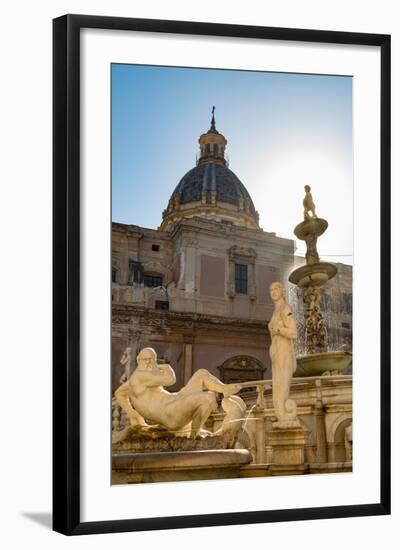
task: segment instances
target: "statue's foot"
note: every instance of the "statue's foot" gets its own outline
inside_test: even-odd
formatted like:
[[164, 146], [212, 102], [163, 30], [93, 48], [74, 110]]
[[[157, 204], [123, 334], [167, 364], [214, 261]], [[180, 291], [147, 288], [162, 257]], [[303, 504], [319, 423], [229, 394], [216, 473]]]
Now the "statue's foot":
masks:
[[242, 388], [240, 384], [227, 384], [224, 389], [223, 393], [224, 397], [229, 397], [239, 392]]
[[190, 438], [198, 440], [208, 437], [215, 435], [213, 433], [203, 429], [199, 429], [201, 430], [192, 430], [190, 433]]
[[200, 431], [199, 429], [198, 435], [197, 433], [198, 438], [204, 438], [209, 437], [213, 435], [213, 433], [207, 430], [203, 429], [201, 429]]
[[140, 429], [149, 427], [149, 423], [148, 425], [145, 421], [139, 421], [135, 418], [131, 418], [130, 420], [130, 424], [131, 428], [136, 429]]

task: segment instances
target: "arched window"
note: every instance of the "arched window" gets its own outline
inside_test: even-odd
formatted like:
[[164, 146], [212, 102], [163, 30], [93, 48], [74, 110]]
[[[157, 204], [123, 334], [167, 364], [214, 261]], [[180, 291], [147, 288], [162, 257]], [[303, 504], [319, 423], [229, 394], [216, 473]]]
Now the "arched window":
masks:
[[240, 356], [235, 356], [228, 359], [221, 365], [218, 368], [220, 375], [220, 379], [225, 383], [236, 383], [255, 380], [263, 380], [266, 367], [259, 360], [251, 356], [239, 355]]

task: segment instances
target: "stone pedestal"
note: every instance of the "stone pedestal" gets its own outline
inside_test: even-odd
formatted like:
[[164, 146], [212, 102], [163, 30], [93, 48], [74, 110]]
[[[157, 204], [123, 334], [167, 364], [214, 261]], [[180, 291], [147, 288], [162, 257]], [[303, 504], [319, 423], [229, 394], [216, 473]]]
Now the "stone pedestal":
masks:
[[272, 448], [272, 462], [270, 470], [272, 475], [282, 475], [299, 474], [304, 473], [304, 450], [305, 444], [309, 431], [305, 430], [301, 427], [296, 427], [292, 428], [275, 428], [269, 432], [269, 444]]
[[135, 453], [112, 455], [112, 485], [121, 484], [178, 481], [221, 479], [238, 478], [242, 467], [248, 465], [251, 461], [251, 455], [248, 450], [205, 450], [201, 451], [190, 451], [151, 453]]

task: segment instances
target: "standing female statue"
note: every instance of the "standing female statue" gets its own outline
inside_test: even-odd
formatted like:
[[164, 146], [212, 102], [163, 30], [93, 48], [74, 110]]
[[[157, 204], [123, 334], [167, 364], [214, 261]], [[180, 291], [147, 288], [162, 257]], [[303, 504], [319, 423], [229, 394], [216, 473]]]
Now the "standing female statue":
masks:
[[272, 390], [273, 404], [277, 421], [273, 426], [277, 428], [290, 428], [300, 426], [297, 416], [297, 407], [295, 401], [289, 398], [291, 380], [296, 368], [296, 360], [294, 350], [293, 343], [297, 338], [297, 329], [293, 313], [290, 305], [285, 302], [285, 290], [282, 283], [278, 282], [273, 282], [269, 287], [271, 299], [273, 300], [275, 308], [271, 319], [268, 325], [272, 341], [270, 349], [270, 354], [272, 365]]

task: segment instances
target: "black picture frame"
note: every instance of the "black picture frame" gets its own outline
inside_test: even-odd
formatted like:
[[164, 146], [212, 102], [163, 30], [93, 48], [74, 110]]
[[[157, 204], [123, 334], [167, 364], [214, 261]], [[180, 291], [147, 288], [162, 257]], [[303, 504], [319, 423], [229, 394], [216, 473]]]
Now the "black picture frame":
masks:
[[[53, 530], [69, 535], [243, 524], [390, 514], [390, 178], [390, 35], [385, 35], [208, 23], [75, 15], [66, 15], [53, 20], [53, 233], [53, 308], [53, 504]], [[371, 46], [379, 46], [381, 53], [381, 143], [380, 147], [381, 247], [381, 348], [380, 389], [381, 411], [380, 473], [381, 493], [379, 502], [357, 505], [198, 515], [90, 522], [81, 522], [80, 517], [80, 31], [85, 28], [107, 29], [245, 38]]]

